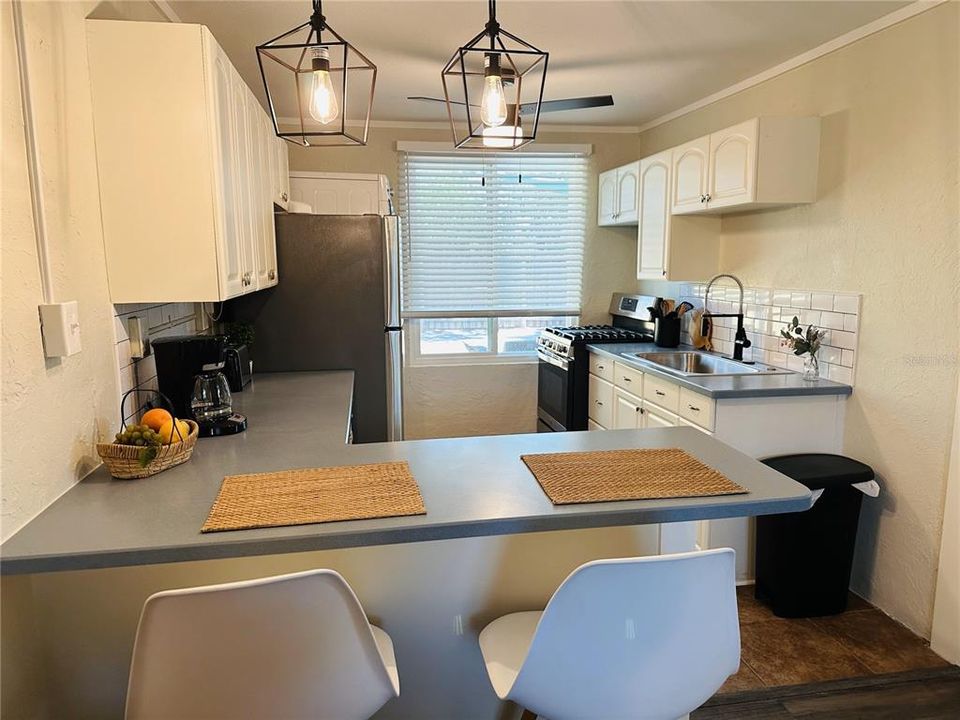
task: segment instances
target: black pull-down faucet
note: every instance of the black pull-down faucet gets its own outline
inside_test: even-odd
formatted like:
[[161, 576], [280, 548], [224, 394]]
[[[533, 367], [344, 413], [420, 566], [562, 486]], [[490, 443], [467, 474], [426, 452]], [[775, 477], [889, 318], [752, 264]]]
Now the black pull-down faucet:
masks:
[[[733, 360], [743, 362], [743, 349], [751, 347], [751, 343], [747, 337], [743, 324], [744, 318], [743, 301], [744, 291], [742, 282], [736, 277], [730, 274], [718, 274], [708, 282], [704, 296], [704, 311], [701, 321], [702, 334], [706, 336], [709, 331], [709, 317], [737, 317], [737, 326], [734, 343]], [[708, 307], [710, 288], [719, 278], [729, 278], [736, 283], [739, 289], [739, 312], [735, 314], [719, 314], [711, 313]]]

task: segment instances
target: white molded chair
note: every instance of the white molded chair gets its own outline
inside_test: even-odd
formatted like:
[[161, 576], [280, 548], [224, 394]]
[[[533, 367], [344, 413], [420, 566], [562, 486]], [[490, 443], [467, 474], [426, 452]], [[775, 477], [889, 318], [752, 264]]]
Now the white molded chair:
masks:
[[156, 593], [146, 601], [141, 616], [133, 652], [126, 704], [126, 720], [300, 719], [366, 720], [390, 699], [399, 696], [399, 681], [392, 641], [383, 630], [369, 623], [355, 594], [340, 574], [331, 570], [314, 570], [281, 576]]
[[526, 709], [524, 717], [542, 716], [551, 720], [673, 720], [684, 717], [711, 697], [740, 665], [740, 638], [735, 587], [735, 552], [730, 548], [670, 555], [593, 561], [582, 565], [565, 579], [542, 612], [520, 612], [501, 617], [484, 628], [478, 639], [489, 677], [498, 698], [513, 701]]

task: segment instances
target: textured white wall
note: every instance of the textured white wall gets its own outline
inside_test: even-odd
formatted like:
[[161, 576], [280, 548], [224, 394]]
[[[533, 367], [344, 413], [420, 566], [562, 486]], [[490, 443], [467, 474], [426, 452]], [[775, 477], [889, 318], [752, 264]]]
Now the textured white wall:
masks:
[[[408, 438], [446, 437], [536, 431], [536, 364], [448, 366], [405, 368], [405, 433]], [[593, 149], [583, 275], [583, 321], [589, 323], [609, 322], [608, 309], [612, 292], [635, 288], [636, 228], [601, 228], [596, 225], [597, 184], [595, 178], [599, 172], [637, 159], [636, 137], [628, 134], [582, 133], [578, 134], [545, 132], [541, 139], [547, 143], [592, 143]], [[438, 142], [450, 140], [449, 131], [442, 129], [405, 129], [373, 128], [367, 147], [317, 150], [290, 146], [290, 169], [314, 171], [380, 173], [387, 175], [395, 187], [397, 174], [397, 140]]]
[[56, 300], [78, 300], [83, 350], [77, 355], [59, 360], [45, 360], [39, 329], [37, 305], [42, 302], [31, 209], [10, 3], [2, 4], [3, 47], [3, 237], [2, 256], [3, 280], [2, 477], [2, 537], [6, 538], [99, 463], [95, 449], [95, 441], [109, 433], [116, 421], [117, 369], [113, 347], [113, 314], [108, 294], [102, 238], [83, 19], [96, 3], [23, 3], [35, 115], [37, 122]]
[[[722, 222], [721, 270], [736, 274], [748, 285], [863, 293], [856, 389], [848, 404], [844, 451], [876, 468], [885, 490], [878, 501], [865, 501], [853, 581], [857, 591], [920, 634], [929, 637], [950, 440], [957, 394], [960, 254], [958, 235], [958, 31], [960, 4], [945, 4], [772, 80], [641, 134], [640, 154], [647, 155], [757, 115], [820, 115], [823, 121], [818, 201], [811, 205], [725, 216]], [[663, 285], [643, 284], [652, 290]]]

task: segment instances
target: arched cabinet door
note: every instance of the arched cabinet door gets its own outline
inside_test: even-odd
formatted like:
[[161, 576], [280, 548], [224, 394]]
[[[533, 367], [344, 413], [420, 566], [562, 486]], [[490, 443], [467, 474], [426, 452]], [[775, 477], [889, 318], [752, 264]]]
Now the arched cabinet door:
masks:
[[639, 188], [637, 277], [641, 279], [661, 279], [667, 276], [667, 265], [670, 223], [670, 174], [671, 152], [667, 151], [640, 161]]
[[711, 136], [705, 136], [674, 148], [672, 152], [672, 213], [681, 214], [704, 211], [706, 199]]
[[600, 174], [599, 179], [598, 218], [598, 225], [602, 226], [615, 224], [615, 220], [617, 205], [617, 170], [613, 169]]
[[712, 209], [755, 202], [756, 196], [758, 119], [751, 120], [712, 134], [710, 138], [710, 148], [709, 177], [707, 206]]
[[636, 224], [638, 220], [638, 188], [639, 162], [635, 162], [617, 169], [617, 195], [618, 201], [616, 223], [622, 225]]

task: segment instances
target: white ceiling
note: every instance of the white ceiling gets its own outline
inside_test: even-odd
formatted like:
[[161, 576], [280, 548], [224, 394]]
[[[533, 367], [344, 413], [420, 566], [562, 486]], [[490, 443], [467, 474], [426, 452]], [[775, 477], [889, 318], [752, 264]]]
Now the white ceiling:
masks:
[[[909, 4], [886, 0], [661, 2], [618, 0], [500, 0], [497, 12], [501, 26], [551, 54], [544, 99], [613, 93], [616, 107], [556, 113], [543, 118], [552, 124], [638, 126], [734, 84]], [[380, 121], [445, 121], [445, 107], [407, 101], [406, 95], [442, 95], [439, 72], [454, 50], [484, 28], [487, 3], [482, 0], [420, 1], [326, 0], [323, 10], [331, 26], [379, 66], [374, 119]], [[310, 0], [173, 0], [170, 4], [182, 21], [206, 24], [263, 103], [264, 95], [253, 47], [307, 20], [311, 11]]]

